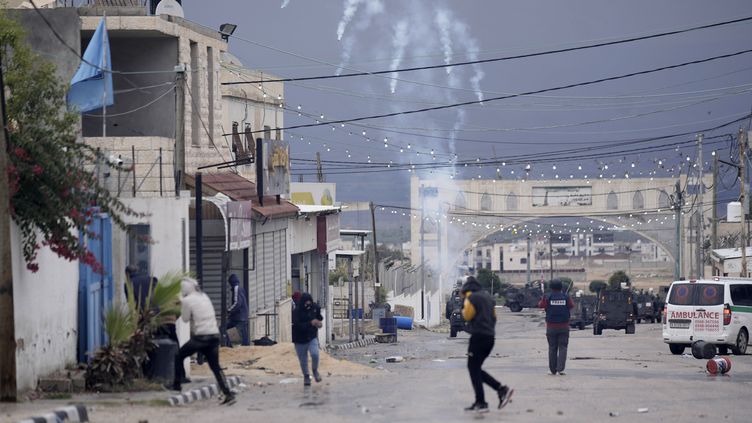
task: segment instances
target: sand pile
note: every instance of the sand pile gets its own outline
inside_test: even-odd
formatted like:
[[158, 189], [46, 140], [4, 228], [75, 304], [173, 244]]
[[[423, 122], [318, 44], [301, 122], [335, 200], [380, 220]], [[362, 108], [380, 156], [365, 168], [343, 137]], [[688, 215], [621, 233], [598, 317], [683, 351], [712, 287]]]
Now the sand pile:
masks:
[[[255, 371], [262, 371], [295, 375], [300, 375], [301, 371], [293, 343], [284, 343], [271, 346], [237, 346], [233, 348], [220, 348], [220, 365], [227, 368], [226, 374], [234, 374], [251, 373]], [[320, 354], [320, 372], [325, 375], [354, 376], [372, 375], [378, 373], [375, 369], [355, 363], [334, 358], [322, 350]], [[211, 374], [207, 365], [199, 366], [193, 365], [192, 371], [200, 375]]]

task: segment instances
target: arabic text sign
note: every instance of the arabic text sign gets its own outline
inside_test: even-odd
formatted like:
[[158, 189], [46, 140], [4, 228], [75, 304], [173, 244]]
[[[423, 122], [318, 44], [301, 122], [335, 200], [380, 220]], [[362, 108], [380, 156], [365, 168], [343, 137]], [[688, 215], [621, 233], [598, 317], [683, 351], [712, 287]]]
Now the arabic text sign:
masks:
[[232, 201], [227, 203], [227, 216], [229, 223], [230, 230], [229, 235], [229, 250], [239, 250], [251, 247], [252, 239], [252, 201]]
[[592, 188], [586, 186], [582, 187], [576, 186], [566, 187], [558, 186], [556, 187], [533, 187], [532, 192], [533, 197], [532, 205], [535, 207], [546, 207], [551, 206], [556, 207], [579, 206], [592, 206]]

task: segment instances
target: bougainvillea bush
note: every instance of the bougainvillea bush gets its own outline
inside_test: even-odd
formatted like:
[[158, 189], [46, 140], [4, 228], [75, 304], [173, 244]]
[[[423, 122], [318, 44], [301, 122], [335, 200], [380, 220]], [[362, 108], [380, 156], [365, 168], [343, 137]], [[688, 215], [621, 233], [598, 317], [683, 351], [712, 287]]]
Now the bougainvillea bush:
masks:
[[101, 265], [86, 247], [84, 240], [85, 236], [95, 236], [85, 231], [97, 212], [108, 213], [117, 225], [125, 230], [124, 215], [139, 215], [98, 184], [95, 165], [110, 166], [101, 152], [77, 140], [79, 115], [67, 110], [65, 100], [67, 85], [57, 78], [54, 66], [32, 52], [25, 42], [23, 32], [17, 22], [0, 11], [0, 59], [5, 85], [8, 140], [8, 178], [11, 216], [20, 229], [22, 236], [23, 255], [28, 269], [34, 272], [38, 270], [37, 254], [44, 245], [62, 258], [72, 261], [76, 260], [89, 265], [95, 270], [101, 271]]

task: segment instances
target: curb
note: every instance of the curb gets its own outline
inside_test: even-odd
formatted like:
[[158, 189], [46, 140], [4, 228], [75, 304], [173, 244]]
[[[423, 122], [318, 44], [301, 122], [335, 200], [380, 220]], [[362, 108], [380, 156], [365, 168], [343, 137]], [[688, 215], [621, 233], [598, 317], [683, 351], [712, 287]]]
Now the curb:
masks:
[[[200, 388], [196, 388], [180, 394], [169, 397], [168, 401], [171, 406], [184, 405], [200, 400], [206, 400], [219, 395], [219, 390], [216, 384], [211, 384]], [[228, 388], [232, 388], [241, 384], [241, 379], [237, 376], [230, 376], [227, 379]]]
[[334, 345], [330, 348], [333, 350], [346, 350], [360, 347], [364, 347], [375, 343], [375, 337], [367, 337], [365, 339], [344, 344]]
[[87, 410], [83, 405], [78, 404], [69, 406], [57, 408], [53, 412], [23, 420], [18, 421], [17, 423], [49, 423], [72, 422], [80, 423], [89, 422]]

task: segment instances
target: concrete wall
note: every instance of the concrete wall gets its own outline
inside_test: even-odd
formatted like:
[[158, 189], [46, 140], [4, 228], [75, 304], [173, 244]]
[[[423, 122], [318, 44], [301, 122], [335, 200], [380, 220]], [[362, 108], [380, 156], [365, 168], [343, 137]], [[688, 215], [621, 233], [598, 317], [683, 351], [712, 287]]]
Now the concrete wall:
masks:
[[[76, 71], [80, 62], [67, 47], [63, 45], [34, 10], [8, 10], [9, 15], [19, 20], [26, 33], [26, 39], [35, 52], [45, 60], [55, 64], [58, 77], [65, 83], [68, 83]], [[55, 29], [68, 46], [76, 48], [80, 45], [80, 33], [81, 25], [77, 10], [73, 8], [45, 9], [40, 11]]]
[[76, 363], [77, 344], [78, 338], [77, 330], [78, 282], [79, 273], [77, 262], [70, 262], [59, 258], [47, 248], [43, 248], [38, 255], [39, 270], [36, 274], [26, 270], [21, 248], [21, 236], [16, 224], [11, 224], [11, 234], [15, 323], [17, 375], [18, 391], [35, 389], [40, 378]]
[[291, 254], [296, 254], [317, 249], [317, 228], [315, 216], [311, 217], [313, 218], [307, 220], [303, 218], [290, 219], [290, 236]]

